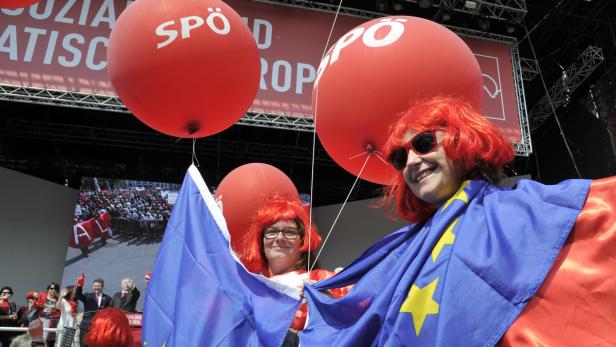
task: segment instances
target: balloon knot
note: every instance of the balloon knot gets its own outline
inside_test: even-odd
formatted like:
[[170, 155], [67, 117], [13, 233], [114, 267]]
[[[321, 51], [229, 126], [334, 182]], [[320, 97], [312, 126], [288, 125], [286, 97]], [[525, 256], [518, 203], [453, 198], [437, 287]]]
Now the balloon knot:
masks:
[[198, 123], [194, 122], [190, 122], [192, 123], [188, 123], [186, 127], [188, 134], [192, 135], [193, 134], [199, 131], [200, 128]]
[[370, 143], [366, 145], [366, 150], [368, 153], [372, 153], [376, 151], [377, 147], [374, 144]]

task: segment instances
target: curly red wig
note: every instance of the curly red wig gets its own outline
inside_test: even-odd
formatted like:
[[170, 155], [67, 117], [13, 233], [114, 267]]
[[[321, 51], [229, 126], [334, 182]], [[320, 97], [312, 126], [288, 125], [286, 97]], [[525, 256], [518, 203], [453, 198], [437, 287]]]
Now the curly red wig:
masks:
[[[391, 128], [389, 137], [384, 147], [384, 156], [389, 157], [392, 152], [408, 142], [407, 132], [411, 131], [418, 132], [437, 129], [444, 132], [443, 147], [447, 156], [461, 165], [467, 173], [465, 179], [483, 178], [495, 182], [502, 171], [503, 166], [514, 159], [514, 152], [512, 146], [502, 135], [496, 127], [473, 108], [470, 104], [455, 98], [441, 96], [426, 100], [415, 105], [402, 115]], [[384, 202], [386, 206], [391, 206], [394, 201], [399, 216], [410, 223], [420, 222], [428, 218], [434, 213], [436, 206], [420, 200], [414, 196], [405, 181], [402, 172], [398, 172], [393, 179], [390, 187], [385, 190]]]
[[98, 311], [92, 320], [91, 327], [84, 340], [88, 347], [108, 347], [112, 346], [117, 347], [129, 347], [132, 343], [132, 337], [130, 333], [129, 321], [125, 314], [120, 310], [116, 308], [105, 308], [105, 309]]
[[307, 267], [307, 252], [314, 252], [318, 247], [321, 241], [321, 238], [315, 225], [309, 223], [309, 216], [306, 210], [301, 204], [299, 200], [290, 200], [280, 196], [274, 195], [266, 200], [262, 207], [259, 208], [247, 233], [242, 241], [240, 258], [248, 270], [254, 273], [259, 273], [269, 277], [269, 268], [263, 250], [263, 240], [262, 233], [264, 229], [280, 220], [295, 220], [302, 235], [302, 243], [299, 249], [304, 255], [300, 264], [298, 264], [298, 269]]

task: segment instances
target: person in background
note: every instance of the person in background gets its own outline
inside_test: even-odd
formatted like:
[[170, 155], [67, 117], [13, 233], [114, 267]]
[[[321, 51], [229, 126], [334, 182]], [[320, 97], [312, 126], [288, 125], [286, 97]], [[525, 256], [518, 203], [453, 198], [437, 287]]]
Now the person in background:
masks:
[[[36, 300], [35, 304], [40, 310], [39, 317], [43, 325], [43, 328], [52, 328], [56, 327], [60, 314], [60, 310], [56, 307], [59, 299], [58, 292], [60, 287], [58, 283], [52, 281], [47, 287], [47, 292], [34, 292], [34, 296]], [[55, 333], [45, 331], [43, 334], [43, 339], [49, 344], [53, 345], [55, 338]]]
[[150, 272], [146, 272], [145, 277], [145, 283], [146, 289], [149, 284], [150, 278], [151, 280], [152, 273]]
[[35, 291], [33, 290], [26, 293], [26, 305], [19, 308], [17, 313], [18, 317], [18, 323], [21, 327], [25, 327], [29, 326], [29, 323], [36, 319], [40, 314], [40, 310], [35, 304], [35, 294], [34, 296]]
[[[17, 317], [16, 307], [15, 303], [10, 301], [13, 294], [13, 291], [11, 287], [5, 286], [0, 289], [0, 327], [13, 327], [17, 326]], [[8, 346], [10, 341], [15, 334], [12, 332], [6, 332], [0, 331], [0, 343], [4, 346]]]
[[29, 323], [28, 333], [19, 335], [20, 336], [15, 337], [9, 347], [35, 347], [46, 346], [46, 342], [43, 338], [43, 325], [40, 319], [36, 319]]
[[136, 305], [138, 300], [140, 296], [140, 292], [136, 287], [133, 280], [129, 278], [124, 278], [121, 282], [121, 291], [114, 294], [112, 301], [112, 307], [118, 308], [123, 311], [130, 312], [135, 312]]
[[98, 310], [105, 308], [110, 307], [112, 301], [111, 297], [103, 293], [104, 285], [103, 279], [98, 278], [94, 280], [92, 284], [93, 288], [93, 292], [89, 293], [83, 293], [83, 287], [85, 280], [84, 273], [76, 280], [76, 285], [75, 298], [83, 303], [84, 307], [84, 314], [80, 326], [80, 345], [84, 345], [83, 340], [89, 329], [92, 319]]
[[64, 288], [57, 303], [57, 309], [59, 309], [61, 314], [57, 327], [59, 330], [57, 345], [62, 346], [63, 335], [64, 335], [62, 330], [66, 327], [71, 328], [75, 328], [75, 315], [77, 311], [77, 303], [75, 300], [75, 286], [71, 285]]
[[116, 308], [105, 308], [96, 313], [92, 320], [91, 326], [84, 340], [88, 347], [138, 347], [139, 343], [135, 344], [130, 333], [129, 321], [124, 312]]

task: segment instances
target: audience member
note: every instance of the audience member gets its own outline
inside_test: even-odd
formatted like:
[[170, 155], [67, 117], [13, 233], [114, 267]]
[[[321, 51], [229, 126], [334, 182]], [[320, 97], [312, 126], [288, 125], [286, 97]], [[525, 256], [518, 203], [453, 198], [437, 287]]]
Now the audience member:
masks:
[[[13, 291], [11, 287], [5, 286], [0, 291], [0, 327], [13, 327], [17, 326], [17, 318], [16, 307], [15, 303], [10, 301], [10, 299], [13, 295]], [[11, 339], [15, 334], [12, 332], [6, 332], [0, 331], [0, 346], [8, 346]]]
[[114, 294], [112, 301], [112, 307], [118, 308], [123, 311], [130, 312], [135, 312], [136, 305], [138, 300], [140, 296], [140, 292], [136, 287], [133, 280], [129, 278], [124, 278], [121, 282], [121, 291]]
[[40, 316], [40, 309], [35, 304], [35, 292], [36, 291], [32, 290], [26, 293], [26, 299], [27, 302], [25, 306], [21, 306], [18, 310], [17, 314], [18, 318], [18, 324], [22, 327], [26, 327], [30, 325], [28, 324]]
[[[52, 281], [47, 287], [47, 292], [39, 292], [41, 293], [34, 292], [34, 296], [36, 300], [35, 306], [41, 309], [39, 316], [44, 328], [55, 328], [60, 315], [60, 310], [56, 308], [58, 299], [59, 301], [58, 292], [60, 287], [58, 283]], [[51, 332], [43, 332], [43, 339], [53, 344], [55, 340], [55, 333]]]
[[[62, 347], [62, 341], [64, 338], [64, 328], [75, 328], [75, 316], [77, 309], [77, 303], [75, 300], [75, 286], [71, 285], [64, 288], [60, 296], [61, 299], [58, 301], [57, 306], [61, 313], [59, 321], [57, 325], [59, 332], [57, 345]], [[67, 338], [72, 340], [73, 335], [72, 334]]]
[[124, 313], [118, 309], [114, 308], [107, 308], [97, 312], [92, 321], [91, 327], [84, 340], [88, 347], [126, 347], [139, 346], [135, 344], [130, 333], [129, 321]]
[[82, 347], [84, 337], [90, 328], [92, 319], [97, 311], [111, 306], [112, 299], [108, 295], [103, 293], [104, 283], [103, 279], [98, 278], [93, 281], [93, 292], [89, 293], [83, 293], [83, 287], [85, 280], [84, 273], [76, 280], [76, 285], [75, 298], [83, 303], [84, 307], [84, 314], [80, 326], [80, 340]]

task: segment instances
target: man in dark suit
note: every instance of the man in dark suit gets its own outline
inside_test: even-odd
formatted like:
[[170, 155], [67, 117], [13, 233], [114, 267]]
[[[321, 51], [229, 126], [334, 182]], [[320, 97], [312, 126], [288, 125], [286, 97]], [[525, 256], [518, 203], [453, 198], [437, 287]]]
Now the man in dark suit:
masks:
[[112, 301], [112, 307], [115, 307], [127, 312], [136, 312], [135, 308], [138, 300], [140, 296], [140, 291], [135, 287], [133, 279], [128, 278], [124, 278], [121, 283], [122, 290], [114, 294]]
[[81, 346], [84, 346], [83, 338], [87, 333], [89, 331], [92, 319], [98, 310], [111, 306], [112, 301], [111, 297], [103, 293], [104, 283], [103, 279], [98, 278], [93, 281], [93, 292], [89, 293], [83, 293], [83, 287], [85, 280], [83, 273], [77, 280], [76, 284], [75, 299], [81, 301], [84, 306], [84, 314], [80, 326], [80, 342]]

